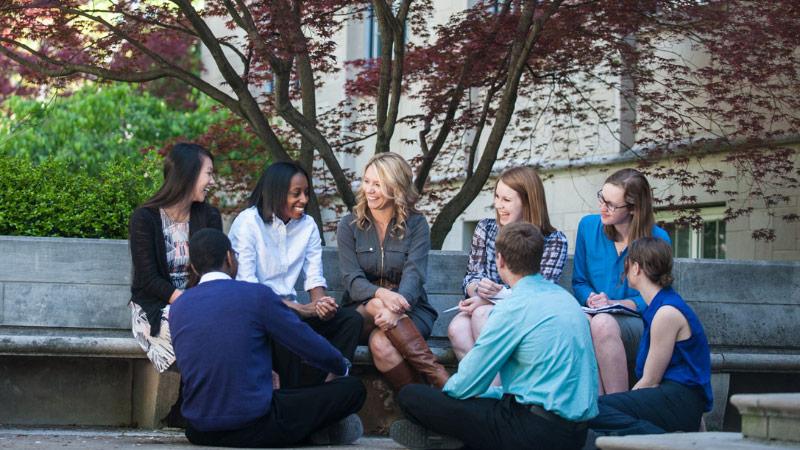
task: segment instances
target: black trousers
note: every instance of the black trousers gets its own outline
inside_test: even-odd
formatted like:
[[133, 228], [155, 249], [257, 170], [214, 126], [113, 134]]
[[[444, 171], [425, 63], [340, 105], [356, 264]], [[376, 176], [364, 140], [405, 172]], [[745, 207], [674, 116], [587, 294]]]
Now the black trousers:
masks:
[[504, 396], [501, 400], [477, 398], [462, 400], [453, 399], [440, 391], [428, 386], [412, 384], [405, 387], [398, 393], [398, 403], [408, 419], [437, 433], [454, 437], [460, 440], [470, 449], [581, 449], [586, 438], [586, 424], [573, 422], [546, 414], [542, 415], [532, 413], [527, 406], [517, 403], [511, 395]]
[[[315, 317], [303, 320], [319, 334], [324, 337], [347, 358], [352, 361], [357, 347], [363, 324], [362, 316], [352, 308], [344, 308], [340, 307], [333, 318], [325, 321]], [[327, 373], [303, 363], [301, 358], [273, 340], [272, 349], [273, 370], [280, 376], [280, 388], [292, 388], [317, 385], [323, 382]]]
[[185, 431], [187, 439], [192, 443], [198, 445], [234, 447], [282, 447], [295, 445], [304, 441], [315, 431], [332, 424], [360, 410], [366, 398], [366, 391], [362, 382], [355, 377], [341, 377], [318, 386], [293, 389], [281, 389], [274, 391], [269, 412], [251, 425], [242, 429], [226, 431], [204, 432], [196, 430], [190, 424]]
[[698, 431], [705, 403], [705, 399], [702, 389], [698, 387], [690, 387], [670, 381], [663, 381], [658, 387], [641, 389], [602, 396], [598, 399], [599, 415], [589, 422], [589, 427], [598, 435], [658, 434], [677, 431], [690, 432]]

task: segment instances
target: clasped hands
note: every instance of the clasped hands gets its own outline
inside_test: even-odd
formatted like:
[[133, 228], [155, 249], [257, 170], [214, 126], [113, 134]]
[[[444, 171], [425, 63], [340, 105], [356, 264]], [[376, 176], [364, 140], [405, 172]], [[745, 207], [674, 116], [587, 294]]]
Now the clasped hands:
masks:
[[606, 293], [603, 292], [599, 293], [591, 292], [587, 298], [586, 305], [591, 308], [601, 308], [599, 307], [607, 306], [612, 304]]
[[384, 331], [394, 328], [397, 324], [397, 322], [411, 307], [407, 300], [399, 293], [381, 287], [376, 293], [376, 299], [380, 300], [381, 304], [378, 311], [374, 316], [374, 322], [377, 327]]
[[309, 304], [297, 305], [296, 309], [303, 318], [317, 317], [321, 320], [325, 321], [331, 319], [336, 313], [339, 307], [334, 298], [329, 296], [323, 296], [313, 300]]

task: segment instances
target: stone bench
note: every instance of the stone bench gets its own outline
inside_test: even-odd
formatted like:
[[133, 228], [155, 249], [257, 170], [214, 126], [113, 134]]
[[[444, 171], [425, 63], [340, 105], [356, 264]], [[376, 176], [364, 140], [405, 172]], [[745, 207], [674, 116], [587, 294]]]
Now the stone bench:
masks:
[[126, 241], [86, 239], [5, 237], [0, 238], [0, 377], [3, 381], [0, 396], [0, 423], [30, 425], [82, 425], [159, 427], [158, 419], [166, 414], [177, 393], [177, 375], [157, 375], [132, 335], [130, 329], [130, 313], [126, 305], [130, 296], [130, 259]]
[[[41, 425], [87, 425], [157, 427], [177, 393], [177, 379], [174, 375], [158, 376], [130, 334], [129, 298], [130, 262], [126, 241], [112, 240], [14, 237], [0, 236], [0, 380], [0, 404], [12, 406], [0, 409], [0, 424]], [[799, 390], [797, 375], [800, 371], [800, 334], [794, 331], [800, 321], [800, 262], [717, 261], [677, 259], [675, 264], [676, 288], [696, 310], [704, 324], [711, 344], [716, 399], [727, 399], [730, 393]], [[427, 287], [431, 302], [440, 312], [454, 305], [461, 297], [461, 285], [468, 257], [464, 252], [433, 251], [430, 256]], [[368, 432], [382, 432], [397, 412], [391, 391], [372, 366], [367, 347], [358, 348], [355, 373], [363, 375], [370, 394], [363, 415]], [[447, 326], [455, 312], [440, 314], [428, 343], [444, 363], [452, 368], [456, 362], [447, 339]], [[330, 293], [340, 299], [342, 288], [335, 247], [323, 250], [323, 262]], [[726, 401], [716, 401], [713, 413], [705, 418], [710, 429], [721, 429], [725, 423], [738, 422], [735, 412], [725, 411]], [[568, 287], [571, 277], [571, 262], [567, 263], [561, 284]]]

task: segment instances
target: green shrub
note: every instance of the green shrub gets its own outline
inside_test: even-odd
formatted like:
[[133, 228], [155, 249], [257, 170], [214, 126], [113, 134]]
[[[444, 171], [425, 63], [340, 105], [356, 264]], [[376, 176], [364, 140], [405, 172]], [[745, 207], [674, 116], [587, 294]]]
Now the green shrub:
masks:
[[204, 134], [211, 126], [225, 121], [232, 114], [224, 109], [214, 109], [215, 102], [204, 95], [196, 95], [197, 108], [190, 111], [173, 109], [162, 99], [153, 96], [131, 84], [117, 83], [113, 84], [89, 84], [68, 96], [56, 97], [46, 101], [12, 96], [2, 104], [0, 120], [0, 153], [26, 157], [35, 162], [42, 162], [49, 158], [68, 161], [75, 167], [84, 167], [94, 174], [103, 162], [122, 157], [138, 157], [142, 149], [157, 148], [174, 139], [192, 140]]
[[40, 164], [35, 164], [23, 157], [0, 156], [0, 234], [8, 235], [77, 237], [100, 238], [127, 238], [127, 225], [133, 209], [153, 194], [161, 183], [161, 164], [157, 157], [151, 156], [142, 159], [118, 158], [99, 165], [95, 174], [91, 174], [86, 170], [77, 170], [67, 162], [48, 158]]

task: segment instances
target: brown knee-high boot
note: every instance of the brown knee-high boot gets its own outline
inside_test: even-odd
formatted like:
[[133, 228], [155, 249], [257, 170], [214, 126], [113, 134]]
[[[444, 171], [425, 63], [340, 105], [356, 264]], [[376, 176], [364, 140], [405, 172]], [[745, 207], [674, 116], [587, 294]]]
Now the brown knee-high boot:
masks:
[[401, 363], [385, 372], [382, 374], [396, 392], [406, 385], [414, 383], [421, 383], [422, 381], [420, 375], [406, 361], [402, 361]]
[[425, 376], [429, 383], [436, 387], [441, 389], [448, 380], [450, 375], [442, 365], [438, 363], [436, 356], [432, 353], [425, 340], [419, 332], [411, 319], [406, 316], [397, 321], [397, 326], [384, 333], [392, 344], [413, 368]]

